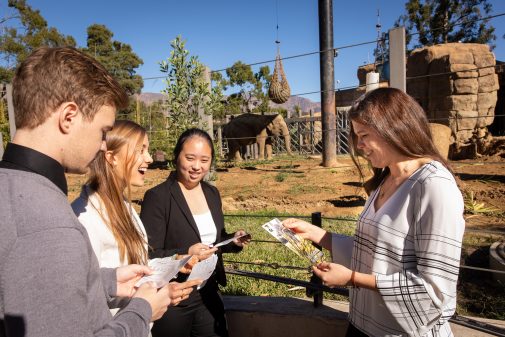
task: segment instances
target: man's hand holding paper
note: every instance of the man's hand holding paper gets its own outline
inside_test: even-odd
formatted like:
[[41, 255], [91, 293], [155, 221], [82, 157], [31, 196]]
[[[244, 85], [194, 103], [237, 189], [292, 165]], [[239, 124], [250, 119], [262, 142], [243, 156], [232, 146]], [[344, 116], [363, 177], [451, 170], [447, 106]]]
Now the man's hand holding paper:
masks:
[[151, 275], [145, 276], [140, 279], [134, 286], [138, 287], [146, 282], [153, 282], [158, 289], [169, 283], [177, 274], [182, 267], [190, 260], [191, 256], [189, 255], [179, 260], [173, 259], [172, 257], [164, 258], [159, 258], [153, 259], [149, 261], [149, 266], [153, 271]]

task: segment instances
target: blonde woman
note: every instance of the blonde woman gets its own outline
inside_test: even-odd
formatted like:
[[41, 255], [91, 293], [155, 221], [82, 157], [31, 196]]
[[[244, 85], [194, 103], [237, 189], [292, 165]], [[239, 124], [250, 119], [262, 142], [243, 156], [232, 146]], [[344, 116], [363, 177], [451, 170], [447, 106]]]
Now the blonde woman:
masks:
[[[99, 153], [90, 165], [89, 178], [80, 195], [71, 205], [79, 220], [87, 230], [90, 241], [101, 268], [113, 268], [130, 264], [139, 264], [144, 265], [148, 263], [146, 231], [138, 215], [131, 204], [130, 191], [132, 186], [138, 187], [144, 185], [144, 176], [152, 159], [149, 153], [149, 141], [145, 130], [134, 122], [123, 120], [115, 121], [113, 129], [107, 133], [105, 140], [106, 150]], [[190, 293], [194, 284], [189, 282], [180, 284], [172, 282], [169, 286], [172, 305], [176, 305]], [[111, 311], [114, 315], [127, 299], [116, 298], [110, 302]]]

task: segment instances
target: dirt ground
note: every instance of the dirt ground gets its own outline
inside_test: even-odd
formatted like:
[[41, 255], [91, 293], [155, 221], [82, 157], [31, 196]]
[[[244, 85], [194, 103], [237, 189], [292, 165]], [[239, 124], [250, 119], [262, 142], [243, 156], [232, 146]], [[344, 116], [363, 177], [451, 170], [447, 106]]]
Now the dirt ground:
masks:
[[[349, 156], [338, 157], [338, 166], [331, 168], [321, 167], [321, 157], [294, 157], [282, 157], [266, 162], [245, 162], [239, 165], [233, 165], [229, 163], [218, 163], [214, 182], [221, 192], [225, 212], [242, 212], [275, 210], [281, 212], [300, 215], [309, 215], [313, 212], [320, 212], [326, 217], [357, 216], [361, 211], [365, 202], [366, 195], [360, 185], [359, 176]], [[505, 231], [505, 159], [499, 156], [493, 156], [471, 160], [455, 161], [451, 163], [465, 198], [467, 209], [467, 227], [475, 227]], [[169, 170], [153, 169], [147, 172], [145, 187], [132, 190], [132, 197], [138, 209], [145, 190], [163, 182], [169, 174]], [[75, 199], [80, 191], [80, 187], [85, 181], [85, 176], [69, 175], [69, 201]]]

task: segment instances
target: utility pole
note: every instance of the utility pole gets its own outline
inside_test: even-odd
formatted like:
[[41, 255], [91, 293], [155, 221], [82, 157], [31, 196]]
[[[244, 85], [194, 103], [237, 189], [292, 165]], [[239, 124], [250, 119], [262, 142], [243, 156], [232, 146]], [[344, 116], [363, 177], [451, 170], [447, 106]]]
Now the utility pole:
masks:
[[332, 0], [318, 0], [319, 20], [319, 32], [320, 56], [320, 78], [322, 119], [323, 139], [323, 166], [328, 167], [336, 166], [336, 158], [336, 114], [335, 99], [334, 76], [334, 60], [335, 54], [333, 40], [333, 11]]

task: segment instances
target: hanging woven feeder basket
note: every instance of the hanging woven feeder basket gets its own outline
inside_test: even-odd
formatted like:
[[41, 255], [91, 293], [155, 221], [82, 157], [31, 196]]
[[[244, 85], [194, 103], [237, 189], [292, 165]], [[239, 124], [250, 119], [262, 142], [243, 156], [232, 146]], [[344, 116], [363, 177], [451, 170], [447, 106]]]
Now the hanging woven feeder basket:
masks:
[[285, 103], [289, 99], [290, 95], [290, 87], [287, 81], [286, 76], [284, 72], [279, 51], [278, 50], [276, 57], [274, 70], [271, 81], [268, 93], [271, 100], [275, 103], [280, 104]]

